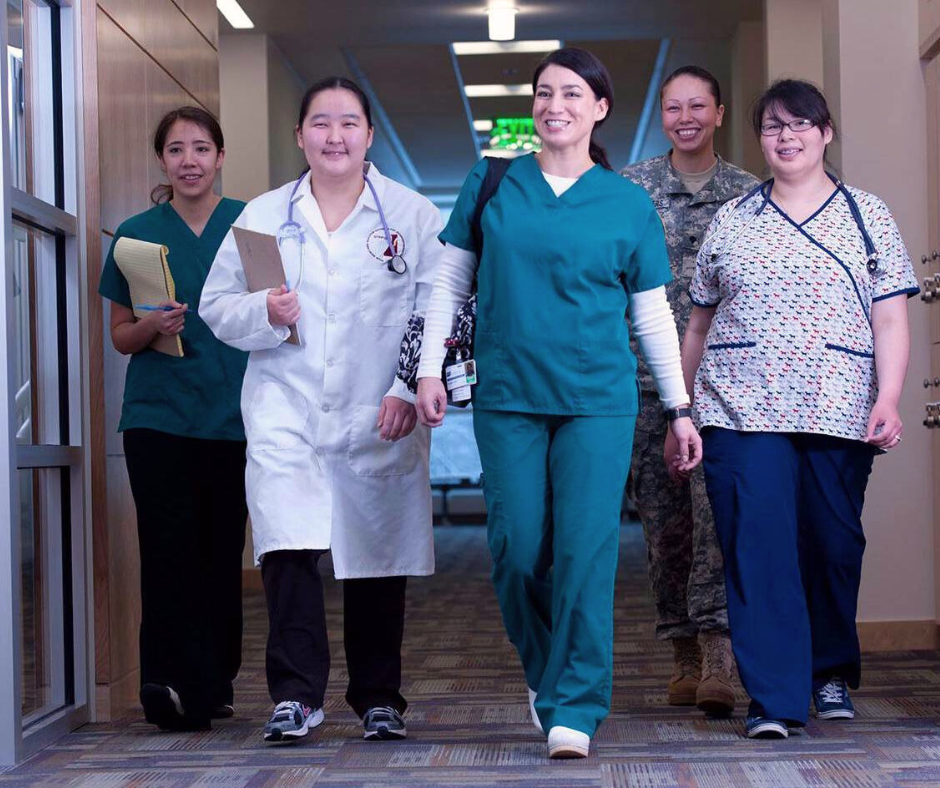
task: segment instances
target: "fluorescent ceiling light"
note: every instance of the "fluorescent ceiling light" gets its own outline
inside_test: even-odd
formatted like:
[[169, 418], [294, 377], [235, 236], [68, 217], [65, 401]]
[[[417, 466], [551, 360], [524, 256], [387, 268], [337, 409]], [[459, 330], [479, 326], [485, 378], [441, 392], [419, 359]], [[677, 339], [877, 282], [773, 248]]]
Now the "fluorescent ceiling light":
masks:
[[494, 41], [484, 42], [456, 42], [452, 44], [455, 55], [481, 55], [511, 53], [551, 52], [562, 47], [562, 42], [558, 40], [532, 40], [524, 41], [498, 42]]
[[254, 27], [254, 24], [236, 0], [216, 0], [217, 8], [233, 28], [240, 29], [249, 29]]
[[492, 131], [493, 127], [493, 120], [473, 120], [473, 126], [474, 130], [480, 132], [487, 132]]
[[529, 96], [533, 95], [533, 90], [531, 84], [481, 84], [479, 85], [466, 85], [464, 89], [465, 94], [468, 98], [491, 97], [524, 96]]
[[488, 34], [490, 39], [494, 41], [511, 41], [515, 36], [515, 16], [518, 10], [510, 4], [501, 2], [497, 6], [494, 2], [487, 10], [488, 20]]

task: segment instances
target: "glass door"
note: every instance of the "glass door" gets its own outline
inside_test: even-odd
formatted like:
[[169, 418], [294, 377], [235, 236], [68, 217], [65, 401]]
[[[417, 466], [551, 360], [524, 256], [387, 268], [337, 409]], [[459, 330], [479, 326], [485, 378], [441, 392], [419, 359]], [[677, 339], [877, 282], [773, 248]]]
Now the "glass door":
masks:
[[0, 563], [9, 560], [10, 573], [0, 564], [0, 626], [13, 634], [9, 647], [0, 649], [0, 764], [17, 761], [89, 718], [87, 571], [80, 341], [80, 274], [76, 185], [74, 25], [79, 13], [76, 5], [35, 0], [1, 0], [3, 45], [2, 86], [4, 285], [0, 334], [6, 350], [0, 398], [8, 406], [0, 412], [0, 468], [7, 465], [0, 502], [11, 516], [0, 516]]

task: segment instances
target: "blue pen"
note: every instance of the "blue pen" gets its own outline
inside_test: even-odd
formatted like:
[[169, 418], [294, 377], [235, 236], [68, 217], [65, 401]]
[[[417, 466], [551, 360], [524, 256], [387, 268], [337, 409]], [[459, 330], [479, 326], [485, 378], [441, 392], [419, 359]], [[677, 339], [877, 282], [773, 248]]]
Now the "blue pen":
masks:
[[146, 311], [173, 311], [174, 307], [170, 306], [141, 305], [135, 305], [135, 309]]

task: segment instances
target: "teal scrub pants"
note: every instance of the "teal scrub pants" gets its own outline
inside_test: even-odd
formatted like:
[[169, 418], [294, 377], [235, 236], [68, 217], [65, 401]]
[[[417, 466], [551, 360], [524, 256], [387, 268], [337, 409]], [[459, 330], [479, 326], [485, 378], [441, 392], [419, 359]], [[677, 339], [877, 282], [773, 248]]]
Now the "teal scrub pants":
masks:
[[592, 735], [610, 709], [613, 651], [613, 602], [622, 497], [631, 461], [635, 416], [555, 416], [474, 409], [474, 428], [484, 475], [484, 491], [488, 512], [488, 542], [494, 562], [493, 579], [508, 636], [519, 652], [529, 687], [537, 692], [535, 707], [546, 734], [553, 726], [566, 726]]

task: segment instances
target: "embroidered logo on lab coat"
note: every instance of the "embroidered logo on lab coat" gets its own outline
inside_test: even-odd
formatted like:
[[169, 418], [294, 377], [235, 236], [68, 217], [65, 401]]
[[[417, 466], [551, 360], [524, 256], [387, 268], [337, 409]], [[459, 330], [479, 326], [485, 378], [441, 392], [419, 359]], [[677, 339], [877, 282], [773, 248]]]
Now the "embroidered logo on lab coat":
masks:
[[390, 260], [395, 255], [403, 255], [405, 246], [403, 237], [401, 233], [393, 228], [389, 228], [389, 231], [394, 249], [389, 249], [389, 245], [383, 228], [380, 227], [370, 233], [367, 240], [367, 247], [370, 254], [376, 259], [383, 262]]

